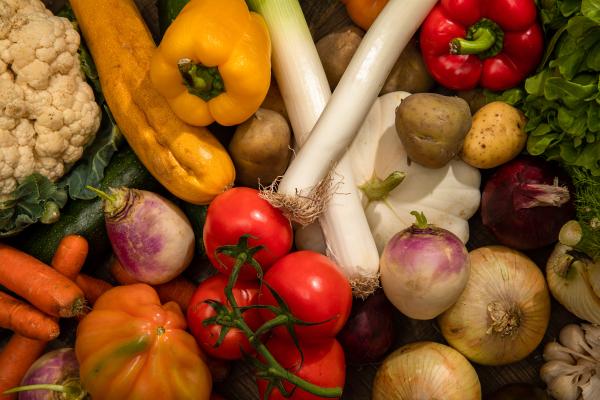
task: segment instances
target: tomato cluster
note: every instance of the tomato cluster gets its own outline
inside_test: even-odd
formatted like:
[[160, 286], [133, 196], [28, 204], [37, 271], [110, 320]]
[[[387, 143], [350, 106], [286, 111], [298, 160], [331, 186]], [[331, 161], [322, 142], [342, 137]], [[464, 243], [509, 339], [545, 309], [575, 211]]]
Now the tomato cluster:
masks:
[[[238, 359], [254, 350], [245, 333], [232, 326], [222, 335], [223, 326], [205, 322], [218, 314], [214, 307], [206, 301], [217, 301], [232, 310], [224, 292], [236, 261], [236, 251], [220, 251], [225, 248], [230, 250], [243, 238], [248, 241], [244, 251], [260, 264], [264, 274], [261, 282], [253, 265], [244, 262], [233, 288], [232, 293], [238, 307], [265, 305], [280, 308], [282, 300], [290, 315], [299, 321], [292, 326], [297, 337], [296, 343], [285, 326], [278, 326], [259, 337], [280, 365], [307, 381], [323, 387], [342, 387], [345, 379], [345, 363], [344, 352], [335, 337], [349, 317], [352, 302], [351, 287], [337, 266], [327, 257], [311, 251], [292, 251], [293, 233], [289, 220], [262, 198], [256, 189], [236, 187], [216, 197], [208, 208], [203, 237], [209, 259], [220, 273], [202, 282], [197, 289], [188, 308], [187, 317], [190, 328], [201, 348], [210, 356], [231, 360]], [[276, 315], [267, 308], [251, 308], [243, 312], [244, 323], [254, 332]], [[292, 399], [315, 399], [319, 397], [297, 388], [293, 393]], [[267, 387], [267, 380], [257, 379], [261, 399]], [[270, 394], [269, 399], [279, 399], [283, 396], [276, 387]], [[286, 381], [285, 390], [292, 390], [291, 384]], [[215, 346], [220, 337], [221, 343]]]

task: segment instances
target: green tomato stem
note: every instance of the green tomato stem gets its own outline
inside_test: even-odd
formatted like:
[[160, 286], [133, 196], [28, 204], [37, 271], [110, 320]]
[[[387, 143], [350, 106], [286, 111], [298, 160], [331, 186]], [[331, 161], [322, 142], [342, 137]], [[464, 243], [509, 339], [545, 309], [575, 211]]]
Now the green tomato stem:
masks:
[[[265, 331], [263, 326], [273, 327], [287, 322], [288, 318], [286, 315], [280, 315], [265, 324], [255, 332], [246, 324], [241, 311], [233, 294], [233, 288], [237, 280], [242, 267], [248, 262], [254, 266], [260, 268], [260, 266], [252, 256], [255, 251], [251, 248], [246, 251], [240, 252], [236, 257], [232, 271], [227, 284], [224, 290], [225, 295], [233, 313], [233, 322], [234, 326], [243, 332], [257, 352], [264, 360], [267, 367], [266, 371], [272, 376], [284, 379], [301, 389], [320, 397], [329, 398], [341, 397], [342, 389], [338, 387], [332, 388], [324, 388], [311, 383], [288, 371], [280, 365], [260, 339], [260, 333]], [[247, 245], [247, 238], [242, 237], [240, 240], [242, 246]], [[259, 275], [262, 280], [262, 272]]]

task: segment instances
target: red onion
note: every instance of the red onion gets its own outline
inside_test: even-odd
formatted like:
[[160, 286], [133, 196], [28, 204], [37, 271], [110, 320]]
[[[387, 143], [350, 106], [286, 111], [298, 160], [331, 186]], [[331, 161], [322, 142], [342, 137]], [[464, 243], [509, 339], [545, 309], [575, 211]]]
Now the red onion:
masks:
[[93, 188], [88, 187], [104, 199], [104, 208], [106, 227], [113, 251], [125, 270], [138, 281], [154, 285], [168, 282], [180, 274], [191, 262], [194, 249], [194, 234], [190, 223], [185, 214], [170, 201], [155, 193], [148, 191], [124, 188], [111, 189], [111, 193], [107, 194]]
[[512, 248], [522, 250], [539, 248], [557, 241], [560, 228], [575, 216], [575, 210], [572, 198], [572, 184], [568, 175], [554, 164], [538, 158], [528, 157], [520, 157], [500, 167], [487, 182], [482, 195], [481, 212], [483, 223], [494, 235], [500, 243]]
[[387, 298], [403, 313], [411, 318], [425, 320], [434, 318], [453, 305], [466, 285], [469, 275], [470, 267], [467, 249], [459, 238], [450, 231], [428, 224], [423, 213], [412, 212], [417, 218], [417, 223], [393, 236], [384, 248], [380, 262], [381, 283]]
[[360, 364], [378, 361], [390, 348], [396, 338], [396, 331], [394, 323], [394, 308], [384, 295], [383, 291], [380, 290], [365, 299], [355, 299], [349, 319], [337, 338], [342, 345], [350, 362]]

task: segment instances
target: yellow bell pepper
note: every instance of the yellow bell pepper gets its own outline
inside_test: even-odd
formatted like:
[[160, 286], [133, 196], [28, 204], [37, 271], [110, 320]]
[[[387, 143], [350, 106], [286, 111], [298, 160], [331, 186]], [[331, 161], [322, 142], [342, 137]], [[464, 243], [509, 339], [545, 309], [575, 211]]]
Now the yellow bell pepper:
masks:
[[205, 126], [215, 121], [222, 125], [234, 125], [245, 121], [257, 110], [264, 99], [270, 85], [271, 63], [271, 42], [265, 22], [260, 15], [249, 11], [244, 0], [191, 0], [168, 28], [153, 58], [151, 66], [151, 80], [157, 91], [165, 97], [176, 115], [190, 125]]

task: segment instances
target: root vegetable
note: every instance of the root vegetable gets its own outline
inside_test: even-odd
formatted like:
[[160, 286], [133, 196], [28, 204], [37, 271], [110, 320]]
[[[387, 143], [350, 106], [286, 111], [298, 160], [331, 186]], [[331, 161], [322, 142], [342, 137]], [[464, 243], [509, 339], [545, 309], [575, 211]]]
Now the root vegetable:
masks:
[[504, 365], [524, 359], [539, 345], [546, 331], [550, 316], [550, 297], [541, 271], [528, 257], [514, 250], [501, 246], [485, 246], [469, 252], [471, 271], [467, 286], [453, 306], [440, 316], [438, 321], [443, 335], [450, 345], [474, 362], [484, 365]]
[[79, 315], [83, 310], [85, 303], [84, 293], [70, 280], [52, 268], [33, 257], [21, 251], [0, 242], [0, 284], [26, 300], [43, 312], [56, 317], [70, 317]]
[[238, 183], [244, 186], [256, 188], [260, 185], [268, 185], [285, 172], [291, 156], [291, 131], [286, 119], [278, 112], [267, 109], [259, 108], [252, 117], [237, 127], [234, 135], [229, 145], [229, 151], [235, 165]]
[[513, 159], [522, 151], [526, 144], [527, 136], [525, 131], [526, 119], [521, 111], [504, 102], [497, 101], [486, 104], [474, 114], [471, 127], [464, 139], [461, 154], [463, 160], [474, 167], [483, 169], [496, 167]]
[[5, 346], [0, 353], [0, 400], [15, 400], [17, 395], [13, 394], [2, 395], [3, 392], [17, 386], [21, 381], [31, 366], [42, 354], [48, 342], [27, 338], [18, 334], [13, 334]]
[[448, 346], [433, 342], [418, 342], [403, 346], [388, 356], [377, 371], [373, 385], [372, 400], [403, 400], [426, 399], [463, 400], [481, 400], [481, 387], [476, 371], [466, 359], [460, 353]]
[[55, 339], [60, 334], [60, 329], [58, 323], [50, 317], [30, 305], [20, 301], [7, 294], [0, 292], [0, 327], [12, 330], [21, 335], [32, 339], [48, 341]]
[[458, 97], [452, 97], [434, 93], [418, 93], [411, 95], [404, 99], [396, 111], [396, 131], [410, 159], [424, 166], [431, 168], [440, 168], [444, 166], [457, 155], [462, 147], [465, 136], [471, 127], [471, 116], [468, 104], [462, 99]]
[[482, 194], [481, 213], [484, 226], [490, 229], [500, 243], [515, 249], [522, 250], [539, 248], [556, 242], [563, 224], [574, 217], [575, 211], [571, 194], [572, 184], [566, 173], [553, 164], [542, 159], [530, 157], [520, 157], [500, 167], [486, 183]]
[[339, 81], [351, 60], [359, 45], [364, 35], [364, 31], [357, 27], [353, 26], [347, 26], [337, 31], [329, 33], [319, 40], [316, 44], [317, 51], [330, 86], [332, 90], [336, 87]]
[[61, 348], [47, 353], [42, 356], [33, 363], [21, 381], [20, 386], [10, 391], [13, 392], [19, 392], [18, 400], [79, 400], [87, 398], [87, 394], [81, 386], [79, 379], [79, 366], [73, 348]]
[[190, 263], [193, 257], [195, 238], [190, 222], [182, 211], [170, 201], [155, 193], [147, 191], [125, 188], [112, 189], [110, 194], [103, 193], [97, 189], [87, 187], [104, 199], [104, 209], [107, 232], [114, 252], [122, 265], [132, 277], [141, 282], [152, 284], [159, 284], [169, 281], [179, 275]]
[[[348, 26], [325, 36], [316, 43], [317, 50], [330, 85], [332, 89], [336, 87], [341, 77], [349, 64], [365, 33], [364, 31], [354, 26]], [[408, 43], [392, 68], [381, 90], [380, 95], [396, 91], [404, 91], [412, 93], [425, 92], [433, 86], [434, 82], [425, 65], [414, 36]]]
[[469, 273], [469, 262], [467, 249], [459, 238], [447, 230], [428, 224], [423, 214], [413, 213], [417, 218], [417, 223], [393, 236], [385, 247], [381, 257], [381, 282], [386, 296], [401, 312], [412, 318], [425, 320], [435, 318], [451, 306], [457, 299], [467, 284]]

